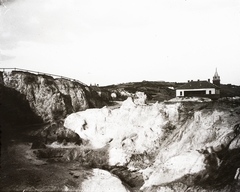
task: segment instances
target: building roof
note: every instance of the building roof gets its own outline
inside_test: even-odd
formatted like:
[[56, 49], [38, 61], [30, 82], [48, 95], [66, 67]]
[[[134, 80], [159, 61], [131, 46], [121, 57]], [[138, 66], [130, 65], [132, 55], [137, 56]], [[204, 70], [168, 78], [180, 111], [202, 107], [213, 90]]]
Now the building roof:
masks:
[[210, 88], [214, 88], [219, 89], [219, 87], [213, 84], [208, 81], [203, 81], [197, 80], [199, 81], [191, 81], [177, 88], [178, 89], [199, 89]]

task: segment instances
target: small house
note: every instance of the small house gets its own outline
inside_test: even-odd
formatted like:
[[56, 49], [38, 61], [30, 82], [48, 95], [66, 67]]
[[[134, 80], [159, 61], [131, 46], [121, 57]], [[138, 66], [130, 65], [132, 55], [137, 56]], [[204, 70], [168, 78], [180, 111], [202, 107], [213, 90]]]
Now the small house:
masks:
[[179, 97], [207, 97], [213, 99], [218, 99], [220, 96], [220, 77], [217, 72], [217, 69], [213, 77], [213, 83], [210, 82], [210, 79], [209, 79], [205, 81], [200, 80], [194, 81], [192, 80], [185, 84], [181, 86], [176, 89], [176, 96]]

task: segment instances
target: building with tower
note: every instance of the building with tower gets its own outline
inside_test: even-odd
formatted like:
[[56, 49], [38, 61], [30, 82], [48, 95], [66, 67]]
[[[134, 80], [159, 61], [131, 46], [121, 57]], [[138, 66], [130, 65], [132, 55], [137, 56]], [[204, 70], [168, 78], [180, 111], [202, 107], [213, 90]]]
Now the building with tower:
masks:
[[205, 97], [213, 99], [218, 99], [220, 96], [220, 77], [217, 72], [217, 68], [214, 74], [212, 84], [210, 81], [210, 79], [209, 79], [205, 81], [200, 80], [194, 81], [192, 80], [185, 84], [181, 86], [176, 89], [176, 97]]
[[217, 69], [217, 67], [214, 75], [213, 78], [213, 84], [219, 86], [220, 88], [220, 76], [218, 74]]

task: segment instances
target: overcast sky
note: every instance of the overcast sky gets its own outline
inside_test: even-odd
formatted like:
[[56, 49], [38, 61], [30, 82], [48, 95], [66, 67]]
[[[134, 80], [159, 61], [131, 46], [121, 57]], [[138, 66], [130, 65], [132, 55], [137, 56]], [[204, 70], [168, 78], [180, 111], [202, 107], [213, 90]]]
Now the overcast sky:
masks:
[[107, 0], [0, 0], [4, 3], [0, 7], [0, 67], [14, 67], [61, 75], [77, 79], [87, 84], [94, 83], [105, 85], [144, 80], [153, 81], [162, 81], [185, 82], [189, 80], [206, 80], [213, 77], [216, 67], [221, 78], [221, 82], [225, 84], [229, 83], [240, 85], [240, 0]]

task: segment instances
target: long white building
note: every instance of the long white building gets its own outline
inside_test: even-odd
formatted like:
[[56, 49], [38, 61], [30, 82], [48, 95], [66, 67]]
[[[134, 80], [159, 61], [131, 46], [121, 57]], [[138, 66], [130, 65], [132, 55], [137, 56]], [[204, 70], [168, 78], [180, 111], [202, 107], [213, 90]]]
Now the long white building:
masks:
[[212, 99], [216, 99], [220, 97], [220, 77], [217, 72], [217, 69], [213, 77], [213, 83], [210, 82], [210, 78], [208, 81], [199, 81], [201, 80], [195, 81], [187, 81], [189, 82], [181, 86], [176, 89], [176, 97], [207, 97]]

